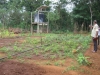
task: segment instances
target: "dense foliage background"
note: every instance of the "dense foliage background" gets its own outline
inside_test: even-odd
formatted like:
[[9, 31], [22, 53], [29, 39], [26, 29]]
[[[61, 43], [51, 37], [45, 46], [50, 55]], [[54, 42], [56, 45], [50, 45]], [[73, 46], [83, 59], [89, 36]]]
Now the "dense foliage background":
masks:
[[[39, 7], [42, 5], [48, 5], [50, 8], [50, 18], [49, 16], [50, 22], [50, 31], [74, 31], [76, 27], [76, 30], [80, 31], [82, 28], [83, 25], [83, 30], [88, 31], [89, 31], [89, 25], [93, 23], [92, 22], [95, 18], [98, 22], [99, 25], [100, 23], [100, 19], [99, 21], [100, 15], [100, 11], [99, 7], [100, 1], [98, 0], [70, 0], [72, 1], [66, 0], [59, 0], [59, 2], [54, 3], [48, 0], [0, 0], [0, 26], [4, 28], [14, 27], [17, 28], [24, 28], [22, 29], [30, 30], [31, 22], [31, 12], [33, 12]], [[73, 11], [71, 12], [70, 13], [67, 9], [66, 11], [67, 7], [65, 6], [71, 3], [73, 6]], [[52, 7], [53, 9], [53, 10], [51, 9]]]

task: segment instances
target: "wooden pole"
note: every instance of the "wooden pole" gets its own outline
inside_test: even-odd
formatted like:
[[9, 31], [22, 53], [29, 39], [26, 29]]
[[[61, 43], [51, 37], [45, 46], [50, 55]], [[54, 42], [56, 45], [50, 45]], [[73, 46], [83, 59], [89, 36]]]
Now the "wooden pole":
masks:
[[32, 11], [31, 13], [31, 35], [33, 33], [33, 29], [32, 22]]
[[37, 33], [39, 33], [39, 10], [38, 12], [38, 18], [37, 22], [38, 20], [37, 25]]
[[48, 18], [47, 29], [47, 34], [49, 31], [49, 11], [48, 13]]

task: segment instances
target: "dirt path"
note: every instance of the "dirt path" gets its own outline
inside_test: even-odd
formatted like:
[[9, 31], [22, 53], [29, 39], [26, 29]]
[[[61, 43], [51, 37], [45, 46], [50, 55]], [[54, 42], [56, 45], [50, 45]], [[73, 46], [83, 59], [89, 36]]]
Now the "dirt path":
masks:
[[[100, 46], [98, 46], [98, 51], [95, 53], [92, 52], [93, 48], [93, 44], [91, 44], [89, 49], [86, 51], [85, 56], [90, 57], [88, 60], [90, 60], [88, 61], [92, 63], [92, 65], [90, 66], [82, 66], [81, 69], [82, 67], [82, 72], [74, 70], [68, 71], [69, 72], [65, 72], [63, 71], [67, 68], [66, 67], [50, 65], [38, 65], [36, 64], [37, 62], [26, 63], [16, 62], [12, 60], [4, 61], [5, 62], [0, 62], [0, 75], [100, 75], [100, 60], [99, 62], [100, 56]], [[15, 39], [0, 39], [0, 47], [8, 45], [17, 41], [20, 42], [20, 40], [23, 40], [23, 38], [17, 38]], [[65, 61], [66, 66], [70, 66], [70, 63], [75, 61], [71, 60], [72, 59], [67, 59], [66, 63]], [[5, 55], [1, 53], [0, 56], [4, 56]], [[39, 61], [40, 62], [43, 60]], [[27, 59], [26, 61], [28, 61]]]
[[100, 57], [100, 44], [98, 47], [98, 51], [95, 53], [92, 52], [93, 48], [93, 44], [91, 43], [90, 47], [85, 54], [85, 56], [90, 57], [88, 60], [93, 64], [89, 67], [84, 67], [90, 74], [91, 75], [100, 75], [100, 59], [99, 61]]
[[16, 42], [19, 42], [24, 39], [22, 38], [3, 38], [5, 39], [0, 38], [0, 48], [4, 46], [6, 46], [12, 44]]

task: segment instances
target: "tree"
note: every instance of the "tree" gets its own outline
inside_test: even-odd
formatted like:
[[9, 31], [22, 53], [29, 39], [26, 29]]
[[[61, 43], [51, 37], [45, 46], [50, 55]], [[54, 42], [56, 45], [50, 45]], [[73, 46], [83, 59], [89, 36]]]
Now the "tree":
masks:
[[6, 0], [0, 0], [0, 22], [2, 23], [3, 27], [5, 27], [7, 19], [6, 16], [7, 18], [7, 4]]
[[71, 14], [70, 13], [66, 11], [66, 6], [69, 2], [66, 0], [58, 0], [60, 1], [53, 4], [54, 6], [55, 4], [54, 8], [58, 13], [59, 14], [59, 18], [56, 22], [56, 23], [58, 26], [58, 30], [64, 30], [62, 31], [70, 30], [71, 26]]
[[[98, 0], [72, 0], [72, 1], [75, 6], [73, 12], [73, 17], [75, 22], [78, 22], [79, 25], [82, 25], [83, 23], [83, 21], [86, 26], [87, 28], [89, 24], [93, 25], [92, 24], [93, 19], [95, 19], [99, 21], [99, 17], [98, 19], [100, 8], [99, 10], [99, 5], [100, 1]], [[98, 14], [98, 15], [97, 16], [97, 14]]]
[[43, 5], [43, 1], [45, 0], [22, 0], [22, 7], [25, 7], [25, 10], [28, 11], [32, 12], [36, 10], [36, 9], [42, 5]]
[[[74, 22], [77, 22], [78, 24], [79, 30], [82, 24], [83, 26], [83, 23], [85, 27], [87, 27], [89, 24], [89, 20], [91, 19], [89, 6], [89, 2], [86, 0], [82, 1], [84, 0], [72, 0], [75, 6], [75, 8], [73, 10], [73, 14]], [[84, 29], [86, 30], [86, 28]]]
[[57, 20], [60, 18], [59, 13], [56, 11], [52, 12], [51, 13], [50, 11], [49, 16], [47, 16], [50, 21], [52, 26], [50, 27], [57, 28], [54, 30], [58, 30]]

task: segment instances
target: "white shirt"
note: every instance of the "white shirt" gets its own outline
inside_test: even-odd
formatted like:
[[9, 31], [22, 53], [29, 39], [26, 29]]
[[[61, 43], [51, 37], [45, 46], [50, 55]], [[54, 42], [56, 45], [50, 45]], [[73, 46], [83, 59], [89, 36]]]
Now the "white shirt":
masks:
[[97, 32], [99, 28], [97, 24], [96, 23], [93, 27], [91, 34], [92, 37], [97, 37], [96, 35], [96, 31]]

